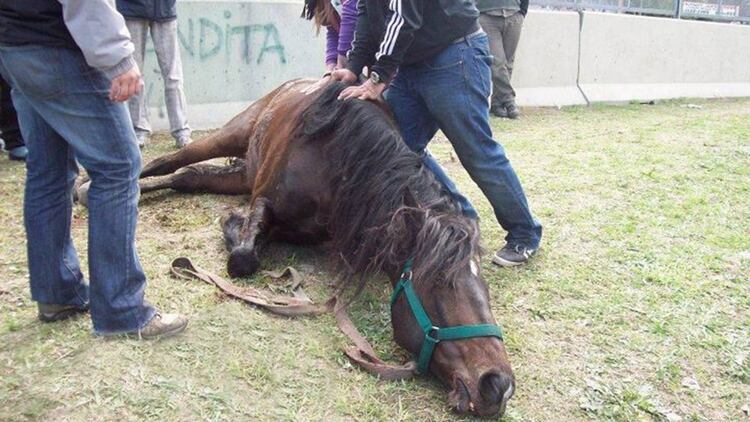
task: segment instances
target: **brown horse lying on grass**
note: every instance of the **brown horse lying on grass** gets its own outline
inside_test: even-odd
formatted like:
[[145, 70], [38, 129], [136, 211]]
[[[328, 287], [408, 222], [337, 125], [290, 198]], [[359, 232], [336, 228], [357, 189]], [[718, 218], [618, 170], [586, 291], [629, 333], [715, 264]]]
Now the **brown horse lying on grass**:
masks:
[[[141, 177], [168, 176], [142, 181], [142, 192], [170, 188], [183, 192], [207, 192], [227, 194], [251, 194], [250, 204], [234, 212], [222, 222], [229, 255], [228, 272], [233, 278], [254, 273], [259, 268], [258, 254], [265, 243], [276, 240], [308, 244], [330, 240], [346, 274], [357, 275], [360, 289], [368, 274], [383, 271], [396, 283], [406, 261], [414, 260], [409, 279], [414, 297], [408, 298], [408, 292], [395, 296], [392, 308], [392, 324], [396, 343], [415, 354], [424, 353], [423, 346], [434, 346], [423, 360], [424, 367], [453, 389], [448, 401], [455, 410], [482, 416], [502, 414], [514, 390], [514, 377], [500, 335], [486, 334], [441, 337], [439, 333], [476, 326], [495, 327], [487, 288], [479, 272], [479, 232], [475, 221], [463, 215], [418, 156], [407, 148], [388, 112], [377, 103], [336, 100], [343, 84], [316, 84], [308, 80], [289, 81], [248, 108], [215, 133], [176, 152], [154, 160], [145, 167]], [[225, 167], [195, 163], [217, 157], [245, 158]], [[420, 302], [427, 318], [418, 322], [413, 301]]]

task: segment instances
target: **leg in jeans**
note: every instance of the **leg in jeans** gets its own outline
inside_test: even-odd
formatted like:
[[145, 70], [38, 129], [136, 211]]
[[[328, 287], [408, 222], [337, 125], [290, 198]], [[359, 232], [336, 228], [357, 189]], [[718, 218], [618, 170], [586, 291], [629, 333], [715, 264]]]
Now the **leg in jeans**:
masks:
[[14, 105], [11, 99], [11, 89], [7, 82], [0, 76], [0, 137], [2, 137], [5, 143], [5, 149], [9, 151], [16, 148], [24, 146], [25, 144], [20, 132], [18, 119]]
[[72, 151], [66, 142], [35, 110], [23, 95], [17, 92], [14, 95], [28, 144], [29, 153], [26, 162], [27, 169], [24, 202], [24, 222], [27, 235], [27, 249], [32, 299], [38, 303], [82, 307], [88, 303], [89, 291], [81, 272], [77, 254], [70, 235], [72, 211], [72, 197], [70, 193], [79, 170]]
[[[524, 15], [519, 12], [507, 18], [506, 17], [505, 30], [502, 38], [506, 61], [506, 66], [509, 82], [512, 77], [516, 50], [520, 39], [523, 23], [525, 18]], [[512, 99], [515, 99], [515, 92], [513, 92]]]
[[486, 35], [475, 36], [467, 42], [453, 45], [436, 56], [419, 65], [420, 78], [416, 86], [431, 114], [452, 144], [463, 166], [491, 203], [498, 221], [508, 233], [506, 239], [509, 243], [521, 245], [536, 250], [541, 239], [542, 227], [531, 214], [525, 195], [518, 178], [505, 154], [503, 147], [494, 140], [488, 121], [489, 115], [488, 97], [490, 93], [491, 71], [488, 63], [490, 59]]
[[165, 22], [150, 22], [150, 28], [158, 62], [164, 83], [165, 94], [165, 100], [170, 126], [171, 133], [175, 140], [185, 137], [190, 137], [191, 133], [186, 116], [186, 103], [183, 86], [183, 73], [177, 34], [177, 19]]
[[[135, 95], [128, 100], [128, 106], [134, 129], [139, 142], [145, 142], [151, 132], [151, 126], [149, 121], [145, 88], [141, 92]], [[127, 18], [126, 25], [131, 35], [132, 40], [135, 47], [134, 56], [139, 68], [143, 72], [144, 66], [146, 42], [149, 28], [149, 24], [147, 20]]]
[[421, 155], [427, 168], [431, 170], [451, 195], [459, 204], [464, 214], [472, 218], [477, 218], [477, 213], [468, 199], [460, 193], [458, 189], [439, 164], [429, 152], [426, 147], [429, 142], [438, 130], [437, 122], [430, 115], [426, 106], [411, 88], [410, 77], [413, 72], [405, 69], [399, 73], [386, 92], [386, 99], [394, 114], [400, 133], [411, 150]]
[[510, 82], [511, 76], [508, 70], [507, 63], [507, 55], [505, 49], [505, 42], [504, 38], [506, 22], [506, 18], [502, 16], [495, 16], [482, 13], [480, 16], [480, 24], [489, 37], [489, 46], [491, 53], [494, 57], [491, 68], [492, 78], [492, 93], [491, 104], [493, 107], [502, 105], [516, 97]]
[[[110, 82], [102, 73], [89, 67], [79, 51], [35, 46], [12, 47], [0, 46], [0, 67], [17, 94], [23, 107], [22, 125], [32, 139], [27, 140], [32, 149], [31, 174], [35, 176], [46, 171], [54, 172], [62, 180], [51, 186], [43, 186], [44, 180], [31, 180], [27, 208], [43, 214], [30, 214], [32, 222], [42, 218], [54, 208], [61, 217], [47, 219], [42, 224], [43, 229], [29, 231], [29, 272], [46, 261], [62, 255], [62, 263], [72, 267], [71, 250], [66, 244], [69, 237], [68, 216], [73, 167], [70, 150], [92, 178], [89, 196], [89, 232], [90, 308], [95, 332], [104, 334], [134, 331], [146, 325], [155, 314], [155, 310], [143, 300], [146, 282], [135, 248], [138, 189], [137, 181], [140, 170], [140, 156], [128, 111], [123, 104], [108, 100]], [[54, 142], [58, 148], [66, 142], [68, 151], [64, 156], [60, 153], [54, 154], [54, 164], [45, 163], [40, 156], [44, 151], [34, 151], [35, 147]], [[52, 140], [38, 139], [51, 131], [57, 134]], [[42, 129], [26, 130], [28, 124], [40, 124]], [[58, 194], [50, 196], [45, 194], [56, 190]]]

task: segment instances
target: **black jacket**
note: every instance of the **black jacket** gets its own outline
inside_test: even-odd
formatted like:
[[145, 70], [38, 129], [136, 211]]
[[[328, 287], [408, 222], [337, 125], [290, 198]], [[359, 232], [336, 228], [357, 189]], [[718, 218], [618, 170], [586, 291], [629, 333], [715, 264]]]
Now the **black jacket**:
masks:
[[427, 59], [442, 51], [457, 39], [480, 29], [477, 19], [480, 14], [472, 0], [358, 0], [358, 16], [353, 47], [349, 54], [349, 69], [359, 76], [364, 66], [368, 66], [385, 80], [390, 80], [399, 66], [418, 63]]
[[24, 45], [33, 44], [74, 49], [78, 48], [64, 22], [61, 4], [56, 0], [0, 0], [0, 44], [11, 45]]
[[118, 11], [126, 18], [143, 19], [153, 21], [168, 21], [176, 19], [177, 15], [176, 10], [176, 0], [116, 0], [116, 6]]

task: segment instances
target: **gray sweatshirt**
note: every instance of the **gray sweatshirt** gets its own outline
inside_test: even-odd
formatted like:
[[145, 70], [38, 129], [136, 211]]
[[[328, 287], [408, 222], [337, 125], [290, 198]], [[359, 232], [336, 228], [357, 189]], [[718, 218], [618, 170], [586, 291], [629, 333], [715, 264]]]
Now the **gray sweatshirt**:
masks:
[[107, 77], [112, 79], [128, 71], [137, 65], [133, 57], [134, 47], [123, 17], [115, 9], [114, 0], [57, 0], [62, 4], [64, 22], [76, 43], [82, 51], [86, 61], [89, 65], [104, 72]]

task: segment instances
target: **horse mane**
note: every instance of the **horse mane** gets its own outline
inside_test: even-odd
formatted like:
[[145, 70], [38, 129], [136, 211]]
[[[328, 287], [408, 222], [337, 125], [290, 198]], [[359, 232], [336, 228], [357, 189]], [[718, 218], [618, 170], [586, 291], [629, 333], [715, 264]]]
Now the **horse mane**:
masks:
[[385, 107], [369, 101], [354, 100], [340, 101], [337, 96], [346, 86], [340, 83], [330, 83], [301, 115], [298, 136], [308, 142], [318, 142], [332, 165], [330, 172], [331, 183], [334, 187], [330, 220], [326, 223], [335, 248], [340, 254], [344, 279], [349, 280], [354, 273], [360, 273], [360, 290], [364, 284], [366, 276], [381, 271], [396, 275], [408, 258], [414, 258], [414, 283], [433, 282], [453, 283], [480, 251], [478, 226], [474, 220], [463, 215], [459, 206], [424, 164], [422, 158], [406, 146], [392, 117]]

